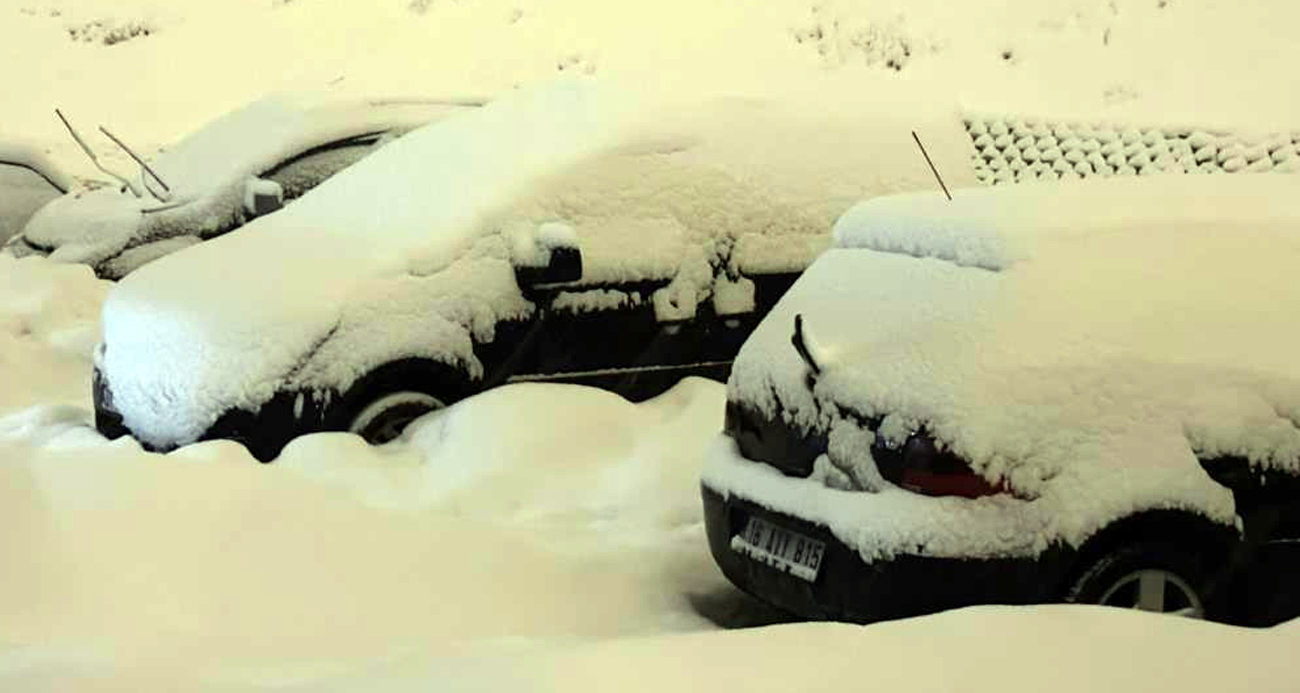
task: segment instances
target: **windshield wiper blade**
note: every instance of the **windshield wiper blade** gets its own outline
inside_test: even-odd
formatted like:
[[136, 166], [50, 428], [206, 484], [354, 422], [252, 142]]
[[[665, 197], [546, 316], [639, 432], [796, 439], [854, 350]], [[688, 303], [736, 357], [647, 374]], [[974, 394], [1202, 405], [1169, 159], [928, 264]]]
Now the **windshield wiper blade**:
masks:
[[117, 137], [107, 130], [104, 126], [100, 125], [99, 130], [138, 163], [142, 169], [160, 185], [167, 194], [166, 196], [157, 194], [143, 179], [145, 189], [160, 202], [166, 202], [170, 199], [171, 189], [161, 177], [150, 167], [148, 163]]

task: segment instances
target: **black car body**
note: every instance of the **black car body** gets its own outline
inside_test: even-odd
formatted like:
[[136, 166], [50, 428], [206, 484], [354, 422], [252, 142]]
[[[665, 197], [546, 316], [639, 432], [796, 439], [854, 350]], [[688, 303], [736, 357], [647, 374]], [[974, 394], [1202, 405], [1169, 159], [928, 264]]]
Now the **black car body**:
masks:
[[703, 504], [710, 550], [725, 575], [744, 591], [802, 617], [871, 622], [978, 604], [1100, 603], [1264, 626], [1300, 614], [1300, 462], [1291, 402], [1300, 395], [1286, 310], [1292, 289], [1286, 260], [1300, 243], [1300, 216], [1278, 180], [1173, 179], [1129, 184], [1114, 182], [960, 193], [952, 204], [909, 196], [863, 203], [837, 224], [835, 245], [796, 282], [742, 349], [730, 379], [726, 425], [703, 475]]

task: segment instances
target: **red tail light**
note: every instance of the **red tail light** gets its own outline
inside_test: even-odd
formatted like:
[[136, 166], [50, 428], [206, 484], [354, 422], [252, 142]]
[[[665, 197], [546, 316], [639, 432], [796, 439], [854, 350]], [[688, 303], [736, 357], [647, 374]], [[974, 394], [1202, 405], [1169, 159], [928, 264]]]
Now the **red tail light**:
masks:
[[882, 454], [875, 454], [881, 473], [886, 479], [905, 489], [928, 496], [952, 496], [975, 498], [1008, 492], [1002, 484], [992, 484], [975, 472], [960, 458], [949, 451], [940, 448], [931, 437], [923, 432], [910, 436], [900, 450]]

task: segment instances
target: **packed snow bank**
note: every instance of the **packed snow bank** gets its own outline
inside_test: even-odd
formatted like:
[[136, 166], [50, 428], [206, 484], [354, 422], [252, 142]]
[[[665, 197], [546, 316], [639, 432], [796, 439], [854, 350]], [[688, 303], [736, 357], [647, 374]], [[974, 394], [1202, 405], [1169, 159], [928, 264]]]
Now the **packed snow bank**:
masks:
[[[446, 363], [476, 379], [483, 373], [472, 346], [492, 339], [497, 322], [530, 316], [535, 308], [516, 285], [514, 248], [528, 246], [537, 230], [559, 220], [572, 228], [583, 257], [583, 284], [665, 278], [679, 317], [693, 316], [697, 301], [709, 299], [717, 271], [791, 271], [804, 267], [827, 242], [833, 219], [862, 197], [931, 186], [930, 173], [909, 139], [911, 128], [926, 131], [934, 154], [956, 183], [974, 183], [965, 136], [955, 112], [899, 99], [883, 107], [874, 99], [823, 95], [823, 101], [709, 98], [648, 93], [601, 81], [565, 80], [514, 94], [417, 131], [335, 176], [295, 204], [233, 234], [153, 264], [120, 284], [106, 304], [103, 368], [128, 427], [149, 444], [168, 446], [194, 441], [228, 408], [255, 411], [281, 389], [341, 392], [366, 372], [391, 360], [416, 357]], [[250, 276], [275, 277], [281, 289], [268, 297], [258, 283], [228, 281], [232, 267]]]
[[[271, 468], [258, 463], [229, 441], [198, 444], [166, 456], [143, 453], [130, 438], [107, 443], [90, 428], [84, 408], [34, 409], [0, 418], [0, 550], [23, 560], [10, 563], [0, 595], [0, 688], [28, 691], [21, 653], [66, 648], [105, 657], [119, 670], [162, 669], [200, 678], [270, 681], [350, 672], [412, 649], [447, 657], [473, 648], [496, 652], [523, 644], [713, 628], [691, 605], [691, 596], [725, 590], [725, 582], [710, 563], [699, 517], [697, 482], [703, 444], [720, 426], [722, 387], [709, 381], [688, 380], [658, 399], [637, 406], [597, 389], [539, 384], [512, 386], [478, 397], [418, 422], [403, 441], [376, 449], [348, 434], [327, 434], [298, 439]], [[75, 673], [78, 662], [63, 650], [59, 663]]]
[[[1138, 510], [1186, 508], [1230, 526], [1234, 518], [1232, 495], [1205, 475], [1193, 456], [1240, 456], [1261, 467], [1300, 469], [1300, 370], [1293, 355], [1300, 339], [1292, 313], [1300, 298], [1293, 271], [1300, 252], [1300, 212], [1287, 176], [1258, 176], [1233, 179], [1166, 179], [1157, 184], [1119, 180], [960, 192], [953, 202], [915, 197], [870, 201], [844, 217], [836, 231], [838, 244], [805, 273], [740, 352], [729, 387], [732, 396], [772, 414], [779, 406], [792, 426], [830, 434], [829, 469], [816, 479], [790, 480], [719, 448], [704, 475], [709, 485], [824, 524], [869, 559], [898, 552], [945, 556], [1035, 555], [1054, 541], [1077, 545], [1104, 525]], [[970, 501], [909, 495], [875, 475], [869, 446], [878, 438], [897, 445], [922, 425], [991, 482], [1004, 484], [1017, 494]], [[789, 337], [796, 312], [823, 348], [822, 373], [811, 391]], [[879, 420], [868, 432], [836, 410]]]
[[715, 691], [721, 688], [771, 692], [850, 690], [860, 687], [868, 669], [875, 684], [900, 693], [937, 693], [958, 690], [1036, 693], [1046, 690], [1068, 693], [1174, 691], [1181, 693], [1213, 693], [1230, 690], [1289, 693], [1300, 678], [1300, 669], [1290, 655], [1298, 634], [1295, 622], [1264, 630], [1247, 630], [1205, 622], [1116, 609], [1081, 606], [981, 607], [866, 627], [832, 623], [791, 624], [741, 631], [631, 637], [580, 643], [504, 643], [494, 648], [466, 648], [452, 655], [406, 646], [387, 656], [268, 670], [236, 670], [209, 677], [173, 662], [155, 668], [127, 667], [94, 651], [32, 648], [0, 657], [0, 683], [14, 682], [25, 690], [55, 690], [74, 681], [79, 691], [136, 689], [222, 693], [382, 691], [388, 693], [455, 691], [583, 692], [588, 691]]
[[98, 318], [100, 305], [108, 288], [107, 283], [97, 280], [88, 268], [81, 266], [58, 266], [39, 258], [19, 260], [0, 254], [0, 415], [40, 403], [89, 405], [90, 353], [99, 336]]
[[[1124, 691], [1175, 691], [1193, 693], [1229, 690], [1292, 691], [1300, 672], [1289, 653], [1298, 631], [1293, 623], [1264, 631], [1247, 631], [1193, 620], [1159, 617], [1116, 609], [1059, 606], [1030, 608], [982, 607], [866, 627], [825, 623], [787, 625], [737, 632], [618, 640], [528, 654], [504, 660], [471, 660], [454, 666], [442, 687], [447, 690], [582, 691], [827, 691], [860, 690], [868, 679], [871, 689], [904, 692], [991, 691], [1014, 693]], [[401, 677], [385, 691], [413, 691], [434, 676], [435, 665], [405, 659]], [[368, 683], [357, 678], [315, 690], [341, 691]]]

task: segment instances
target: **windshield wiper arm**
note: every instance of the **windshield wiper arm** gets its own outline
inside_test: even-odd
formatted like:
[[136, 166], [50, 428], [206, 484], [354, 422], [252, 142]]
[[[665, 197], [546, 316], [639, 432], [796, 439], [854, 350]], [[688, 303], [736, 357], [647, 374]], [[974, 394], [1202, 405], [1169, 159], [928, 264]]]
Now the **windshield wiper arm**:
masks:
[[117, 180], [137, 197], [143, 197], [142, 193], [133, 182], [121, 175], [109, 169], [100, 162], [92, 150], [79, 135], [57, 107], [55, 113], [77, 144], [99, 170], [105, 174]]
[[171, 189], [153, 169], [147, 163], [122, 141], [107, 130], [104, 126], [100, 125], [99, 130], [138, 163], [142, 169], [160, 185], [167, 194], [166, 196], [158, 194], [145, 183], [144, 188], [160, 202], [166, 202], [170, 199]]

